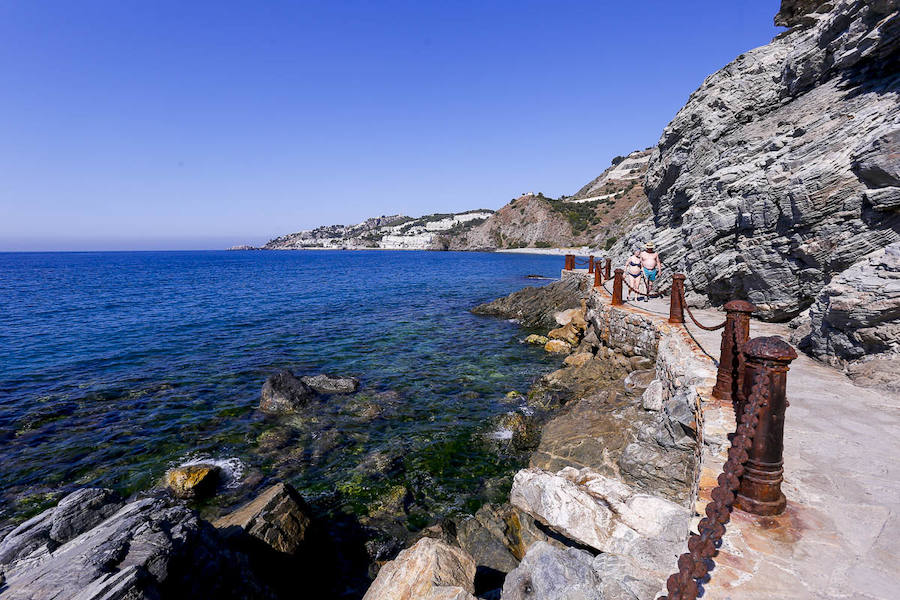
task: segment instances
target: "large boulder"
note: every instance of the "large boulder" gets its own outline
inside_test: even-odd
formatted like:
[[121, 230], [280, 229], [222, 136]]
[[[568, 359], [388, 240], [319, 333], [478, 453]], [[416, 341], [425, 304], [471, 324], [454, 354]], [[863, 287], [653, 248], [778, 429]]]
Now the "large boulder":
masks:
[[600, 580], [593, 568], [593, 556], [586, 551], [573, 548], [558, 548], [544, 542], [537, 542], [531, 547], [519, 566], [507, 576], [502, 589], [502, 600], [605, 600], [600, 591]]
[[349, 394], [354, 393], [358, 390], [360, 383], [358, 379], [353, 377], [339, 376], [335, 376], [324, 374], [317, 374], [319, 375], [301, 377], [300, 380], [315, 391], [324, 394]]
[[[57, 528], [58, 532], [76, 536], [63, 543], [46, 543], [30, 551], [27, 556], [15, 552], [7, 554], [2, 568], [6, 580], [2, 592], [4, 600], [47, 600], [55, 598], [76, 598], [80, 600], [153, 600], [163, 597], [257, 598], [264, 599], [273, 597], [268, 589], [257, 581], [243, 557], [229, 551], [211, 526], [197, 518], [194, 512], [163, 497], [146, 497], [124, 505], [112, 495], [82, 492], [78, 497], [62, 501], [61, 507], [49, 509], [37, 517], [35, 523], [52, 523], [55, 518], [65, 518], [70, 526]], [[119, 506], [110, 516], [91, 526], [98, 516]], [[15, 540], [8, 536], [2, 543], [7, 550]]]
[[662, 498], [639, 492], [618, 480], [602, 476], [589, 469], [578, 470], [568, 467], [555, 474], [533, 468], [521, 470], [516, 474], [510, 495], [511, 503], [569, 539], [602, 552], [632, 557], [639, 560], [648, 569], [661, 572], [672, 567], [672, 558], [684, 549], [691, 514], [688, 509]]
[[294, 376], [290, 371], [283, 370], [266, 378], [262, 388], [259, 408], [263, 412], [270, 414], [281, 414], [294, 412], [306, 406], [311, 399], [315, 397], [316, 392], [304, 382]]
[[364, 600], [474, 600], [474, 581], [476, 566], [472, 558], [460, 549], [438, 540], [430, 538], [422, 538], [415, 545], [401, 552], [396, 559], [385, 564], [364, 596]]
[[296, 490], [288, 484], [278, 483], [269, 487], [252, 500], [241, 506], [233, 512], [214, 521], [213, 525], [227, 538], [246, 536], [255, 539], [277, 552], [294, 555], [300, 548], [304, 541], [311, 523], [310, 509]]
[[612, 248], [618, 262], [635, 246], [652, 237], [668, 269], [687, 273], [689, 288], [706, 294], [715, 305], [740, 297], [756, 304], [762, 317], [788, 320], [808, 307], [831, 279], [873, 251], [900, 240], [900, 100], [896, 66], [900, 60], [899, 0], [840, 0], [818, 3], [806, 0], [784, 1], [778, 22], [799, 26], [775, 38], [770, 44], [747, 52], [705, 80], [666, 128], [651, 156], [645, 184], [654, 215]]

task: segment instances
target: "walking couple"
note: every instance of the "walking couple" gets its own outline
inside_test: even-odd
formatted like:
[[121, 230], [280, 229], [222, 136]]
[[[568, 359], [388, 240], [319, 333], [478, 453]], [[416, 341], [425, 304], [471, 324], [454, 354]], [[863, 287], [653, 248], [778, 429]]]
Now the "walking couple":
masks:
[[625, 275], [628, 286], [628, 301], [634, 298], [641, 299], [640, 295], [633, 290], [641, 290], [640, 283], [643, 282], [645, 294], [642, 298], [648, 302], [654, 283], [658, 277], [662, 264], [653, 242], [646, 243], [643, 248], [635, 248], [633, 255], [628, 258], [625, 269]]

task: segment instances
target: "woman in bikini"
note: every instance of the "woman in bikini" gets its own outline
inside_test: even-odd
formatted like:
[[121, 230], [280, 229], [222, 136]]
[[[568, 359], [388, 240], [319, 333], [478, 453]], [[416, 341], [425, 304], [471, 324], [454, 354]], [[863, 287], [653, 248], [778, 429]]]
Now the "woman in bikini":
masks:
[[625, 274], [628, 287], [627, 301], [631, 301], [633, 296], [638, 296], [633, 290], [638, 290], [639, 283], [642, 279], [642, 266], [640, 258], [641, 248], [636, 248], [633, 254], [628, 259], [625, 266]]

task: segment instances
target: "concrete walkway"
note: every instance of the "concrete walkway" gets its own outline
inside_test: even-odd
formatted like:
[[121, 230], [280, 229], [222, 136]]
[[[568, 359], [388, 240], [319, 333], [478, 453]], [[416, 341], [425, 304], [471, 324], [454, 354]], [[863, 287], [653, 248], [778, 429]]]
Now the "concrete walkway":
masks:
[[[789, 508], [779, 517], [759, 517], [735, 510], [703, 597], [710, 599], [811, 598], [822, 599], [842, 598], [892, 600], [900, 597], [900, 395], [855, 385], [843, 373], [801, 354], [792, 364], [788, 377], [784, 459], [785, 477], [783, 488]], [[721, 331], [707, 332], [693, 325], [686, 314], [687, 330], [711, 360], [718, 361]], [[625, 310], [639, 311], [664, 321], [668, 318], [669, 298], [627, 304]], [[753, 321], [750, 337], [777, 335], [789, 340], [791, 330], [784, 325]], [[724, 321], [724, 313], [717, 310], [693, 310], [698, 320], [710, 326]], [[716, 484], [701, 477], [701, 491]]]

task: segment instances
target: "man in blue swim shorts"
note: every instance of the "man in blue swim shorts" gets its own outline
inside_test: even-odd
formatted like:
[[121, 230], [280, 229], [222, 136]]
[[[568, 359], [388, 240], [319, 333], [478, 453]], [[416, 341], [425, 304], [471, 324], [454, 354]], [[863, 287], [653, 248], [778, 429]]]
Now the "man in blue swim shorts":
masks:
[[658, 253], [656, 253], [654, 243], [651, 241], [646, 243], [644, 249], [639, 256], [641, 262], [642, 274], [646, 284], [647, 296], [645, 296], [645, 301], [649, 301], [649, 297], [652, 292], [652, 287], [658, 276], [662, 265]]

